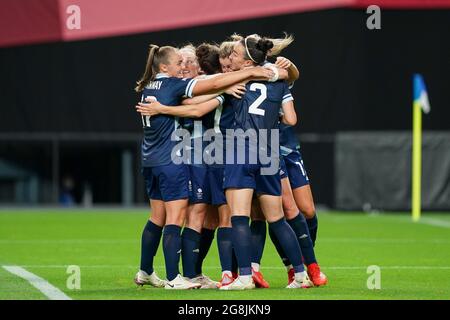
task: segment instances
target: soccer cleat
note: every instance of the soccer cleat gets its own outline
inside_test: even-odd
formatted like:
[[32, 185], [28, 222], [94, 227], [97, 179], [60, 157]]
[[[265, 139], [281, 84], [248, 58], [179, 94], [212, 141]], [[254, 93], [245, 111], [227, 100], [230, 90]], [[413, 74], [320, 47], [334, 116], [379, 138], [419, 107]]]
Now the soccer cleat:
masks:
[[222, 286], [218, 289], [223, 290], [245, 290], [254, 289], [255, 287], [252, 277], [251, 278], [250, 276], [248, 281], [242, 281], [241, 277], [240, 276], [231, 283], [227, 285]]
[[134, 279], [135, 283], [140, 286], [149, 285], [159, 288], [161, 288], [165, 286], [165, 281], [159, 278], [155, 272], [149, 275], [144, 271], [140, 270], [136, 275]]
[[288, 271], [288, 285], [292, 283], [294, 281], [295, 277], [295, 272], [293, 268], [290, 268]]
[[185, 279], [179, 273], [176, 278], [171, 281], [166, 281], [165, 288], [165, 289], [172, 290], [182, 290], [197, 289], [201, 287], [201, 283], [195, 283]]
[[301, 289], [310, 288], [314, 286], [314, 285], [305, 272], [303, 277], [294, 277], [294, 281], [293, 281], [285, 288], [292, 289]]
[[190, 281], [196, 283], [200, 283], [201, 285], [200, 289], [217, 289], [219, 284], [218, 282], [214, 281], [207, 276], [202, 274], [203, 275], [198, 276], [194, 278], [190, 279]]
[[232, 283], [237, 277], [235, 278], [234, 276], [230, 277], [227, 273], [223, 274], [221, 281], [218, 283], [217, 287], [220, 288], [223, 286], [226, 286]]
[[307, 266], [307, 270], [309, 277], [312, 281], [315, 286], [321, 286], [326, 285], [328, 281], [326, 275], [322, 273], [318, 264], [317, 263], [313, 263]]
[[261, 272], [257, 271], [255, 271], [252, 267], [252, 277], [256, 287], [259, 288], [269, 288], [269, 284], [268, 283], [264, 278]]

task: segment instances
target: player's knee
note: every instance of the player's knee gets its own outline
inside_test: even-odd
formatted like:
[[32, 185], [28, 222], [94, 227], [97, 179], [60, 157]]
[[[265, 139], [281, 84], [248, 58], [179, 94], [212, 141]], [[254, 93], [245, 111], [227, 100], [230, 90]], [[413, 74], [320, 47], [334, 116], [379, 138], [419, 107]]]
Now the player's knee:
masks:
[[296, 205], [289, 205], [283, 204], [283, 208], [284, 216], [288, 219], [292, 219], [296, 217], [294, 216], [297, 216], [299, 210], [298, 209]]
[[310, 219], [314, 217], [316, 213], [314, 204], [309, 204], [300, 209], [301, 211], [304, 215], [306, 219]]

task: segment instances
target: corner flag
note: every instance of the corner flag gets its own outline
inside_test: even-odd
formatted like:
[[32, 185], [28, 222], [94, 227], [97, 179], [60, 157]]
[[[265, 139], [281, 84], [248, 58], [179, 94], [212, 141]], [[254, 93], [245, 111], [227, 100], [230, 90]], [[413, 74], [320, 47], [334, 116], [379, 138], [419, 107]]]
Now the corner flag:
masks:
[[423, 78], [420, 74], [414, 74], [413, 81], [413, 134], [412, 157], [412, 218], [415, 222], [420, 219], [421, 211], [421, 178], [422, 168], [421, 164], [422, 156], [422, 111], [427, 114], [430, 112], [430, 106], [428, 96]]

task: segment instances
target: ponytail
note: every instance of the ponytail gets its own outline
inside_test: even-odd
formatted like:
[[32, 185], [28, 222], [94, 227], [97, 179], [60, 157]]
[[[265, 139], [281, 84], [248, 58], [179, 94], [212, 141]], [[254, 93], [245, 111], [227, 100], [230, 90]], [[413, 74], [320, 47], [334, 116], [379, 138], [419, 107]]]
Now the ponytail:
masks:
[[273, 48], [269, 51], [267, 55], [270, 56], [276, 56], [280, 54], [282, 50], [283, 50], [293, 42], [294, 40], [293, 36], [286, 33], [284, 38], [265, 38], [273, 43]]
[[151, 80], [153, 80], [158, 70], [155, 70], [154, 66], [154, 60], [156, 52], [159, 50], [159, 46], [151, 44], [149, 46], [149, 50], [145, 69], [144, 73], [139, 81], [136, 82], [137, 86], [135, 87], [135, 91], [137, 92], [141, 92], [147, 85]]

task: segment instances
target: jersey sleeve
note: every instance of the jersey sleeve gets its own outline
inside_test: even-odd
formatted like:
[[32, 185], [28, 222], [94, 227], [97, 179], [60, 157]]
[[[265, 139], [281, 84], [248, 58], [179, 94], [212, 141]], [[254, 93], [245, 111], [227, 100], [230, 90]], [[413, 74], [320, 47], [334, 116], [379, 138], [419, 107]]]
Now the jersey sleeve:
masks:
[[191, 98], [192, 96], [193, 89], [197, 81], [196, 79], [188, 78], [181, 79], [175, 78], [173, 78], [172, 81], [171, 85], [175, 95], [182, 97], [186, 97]]
[[293, 101], [294, 99], [289, 89], [289, 87], [287, 83], [284, 83], [283, 85], [283, 89], [282, 104], [289, 102], [289, 101]]

